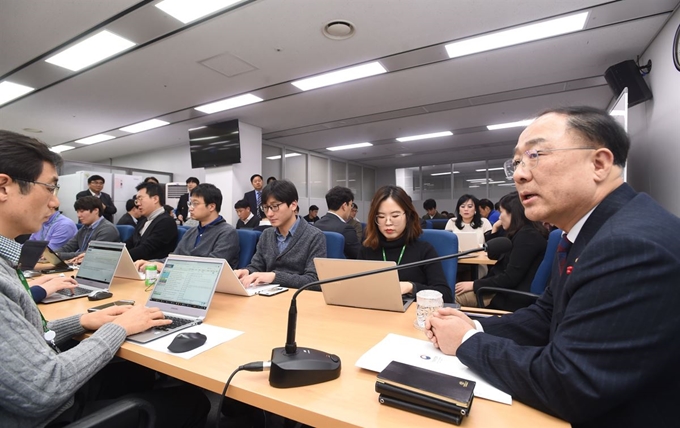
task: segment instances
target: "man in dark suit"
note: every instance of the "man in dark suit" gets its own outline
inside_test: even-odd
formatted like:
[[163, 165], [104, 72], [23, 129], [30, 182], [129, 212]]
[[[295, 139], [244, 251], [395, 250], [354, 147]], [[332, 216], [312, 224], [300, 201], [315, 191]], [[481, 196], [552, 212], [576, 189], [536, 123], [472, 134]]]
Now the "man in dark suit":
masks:
[[178, 220], [183, 224], [188, 217], [189, 213], [188, 207], [189, 197], [192, 190], [200, 184], [200, 181], [195, 177], [189, 177], [186, 181], [187, 189], [187, 193], [183, 194], [180, 198], [176, 210], [176, 215]]
[[139, 221], [132, 236], [126, 241], [126, 245], [133, 260], [143, 259], [147, 260], [164, 258], [175, 249], [177, 244], [178, 230], [174, 219], [165, 212], [164, 205], [164, 196], [161, 186], [152, 182], [140, 183], [136, 188], [138, 192], [135, 200], [141, 212], [145, 219]]
[[354, 197], [352, 191], [348, 188], [337, 186], [328, 191], [325, 196], [328, 208], [328, 213], [316, 221], [313, 225], [324, 231], [330, 231], [339, 233], [343, 235], [345, 239], [344, 253], [346, 258], [351, 259], [357, 259], [360, 247], [354, 227], [347, 223], [351, 213]]
[[426, 325], [426, 334], [444, 353], [457, 355], [461, 362], [492, 384], [531, 406], [569, 421], [574, 427], [677, 426], [677, 403], [680, 399], [680, 293], [677, 286], [680, 273], [680, 219], [667, 212], [647, 195], [637, 193], [623, 181], [622, 174], [630, 144], [626, 133], [608, 113], [588, 107], [571, 107], [549, 111], [539, 116], [520, 136], [513, 158], [505, 168], [513, 177], [528, 219], [553, 223], [566, 233], [554, 261], [550, 284], [536, 303], [511, 315], [474, 322], [457, 310], [441, 309]]
[[134, 199], [129, 199], [126, 203], [126, 213], [122, 215], [116, 224], [119, 225], [129, 225], [136, 228], [139, 218], [141, 217], [141, 213], [139, 209], [136, 204]]
[[254, 190], [245, 193], [243, 198], [248, 202], [252, 213], [257, 216], [261, 218], [265, 218], [264, 214], [261, 210], [261, 206], [263, 202], [261, 199], [261, 195], [263, 187], [263, 177], [259, 174], [252, 175], [250, 180]]
[[239, 219], [236, 224], [236, 229], [240, 229], [242, 228], [249, 229], [253, 229], [259, 226], [261, 220], [260, 217], [253, 215], [250, 209], [250, 206], [247, 201], [244, 199], [236, 202], [234, 206], [236, 212]]
[[113, 223], [113, 215], [118, 211], [114, 204], [110, 195], [103, 192], [102, 191], [105, 182], [104, 178], [98, 175], [93, 175], [88, 178], [88, 190], [81, 191], [76, 195], [76, 199], [87, 196], [94, 196], [100, 199], [104, 207], [103, 217], [110, 222]]

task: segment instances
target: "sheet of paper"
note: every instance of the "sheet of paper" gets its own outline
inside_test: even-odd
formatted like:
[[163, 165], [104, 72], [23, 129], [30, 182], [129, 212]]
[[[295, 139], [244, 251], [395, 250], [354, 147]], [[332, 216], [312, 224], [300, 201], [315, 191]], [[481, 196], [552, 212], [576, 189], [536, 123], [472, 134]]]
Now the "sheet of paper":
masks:
[[380, 373], [392, 360], [446, 374], [477, 382], [473, 393], [476, 397], [483, 398], [506, 404], [512, 404], [512, 397], [489, 384], [459, 361], [457, 357], [446, 355], [434, 347], [431, 342], [394, 334], [388, 334], [384, 339], [359, 358], [355, 365], [361, 368]]
[[[203, 323], [177, 332], [145, 344], [138, 344], [139, 346], [187, 359], [191, 358], [218, 345], [233, 339], [244, 333], [243, 332], [215, 326]], [[177, 335], [181, 333], [188, 333], [191, 332], [196, 332], [204, 334], [207, 338], [206, 342], [201, 346], [193, 350], [182, 353], [173, 353], [167, 349], [168, 345], [172, 342]]]

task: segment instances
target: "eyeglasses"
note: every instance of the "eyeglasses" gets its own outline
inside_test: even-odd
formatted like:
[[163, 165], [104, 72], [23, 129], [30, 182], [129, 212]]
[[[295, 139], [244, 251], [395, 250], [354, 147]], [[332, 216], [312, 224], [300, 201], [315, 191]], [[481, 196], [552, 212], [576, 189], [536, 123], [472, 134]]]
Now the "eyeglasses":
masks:
[[17, 178], [13, 177], [14, 180], [16, 180], [28, 183], [37, 184], [44, 186], [49, 192], [55, 196], [57, 196], [60, 188], [60, 186], [56, 184], [52, 184], [40, 182], [32, 180], [29, 180], [21, 178]]
[[276, 212], [278, 211], [280, 206], [284, 204], [282, 203], [277, 203], [279, 204], [266, 205], [262, 205], [260, 206], [261, 210], [266, 214], [270, 209], [272, 212]]
[[205, 205], [205, 203], [203, 202], [196, 202], [188, 201], [188, 208], [193, 208], [201, 205]]
[[388, 215], [380, 214], [376, 215], [375, 220], [376, 224], [385, 224], [388, 219], [390, 219], [392, 223], [398, 221], [404, 214], [405, 216], [405, 212], [393, 212]]
[[573, 148], [566, 148], [546, 149], [540, 150], [532, 149], [525, 151], [519, 159], [515, 158], [505, 161], [504, 166], [504, 170], [507, 178], [512, 179], [515, 172], [520, 165], [528, 170], [531, 170], [537, 167], [539, 158], [542, 155], [546, 153], [556, 151], [579, 150], [597, 150], [596, 148], [588, 147], [577, 147]]

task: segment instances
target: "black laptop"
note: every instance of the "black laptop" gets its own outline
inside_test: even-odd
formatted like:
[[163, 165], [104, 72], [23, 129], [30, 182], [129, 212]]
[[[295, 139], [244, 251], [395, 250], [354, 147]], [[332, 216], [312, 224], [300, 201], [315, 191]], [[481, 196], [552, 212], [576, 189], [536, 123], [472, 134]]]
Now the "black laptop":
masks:
[[53, 273], [68, 272], [75, 270], [71, 267], [63, 260], [48, 246], [46, 246], [43, 253], [42, 252], [42, 257], [50, 264], [54, 265], [54, 268], [46, 270], [43, 270], [43, 273], [49, 274]]

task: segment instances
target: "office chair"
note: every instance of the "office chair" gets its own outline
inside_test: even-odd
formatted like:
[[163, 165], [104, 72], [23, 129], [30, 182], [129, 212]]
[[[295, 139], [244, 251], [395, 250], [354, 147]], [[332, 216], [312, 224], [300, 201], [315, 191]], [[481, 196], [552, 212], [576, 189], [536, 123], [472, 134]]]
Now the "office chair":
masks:
[[128, 225], [115, 225], [115, 226], [119, 233], [121, 243], [122, 242], [124, 242], [128, 240], [133, 234], [135, 230], [134, 226]]
[[556, 229], [549, 234], [548, 241], [544, 257], [536, 272], [530, 288], [530, 292], [526, 292], [509, 289], [493, 287], [480, 287], [476, 292], [477, 303], [479, 307], [484, 307], [483, 296], [486, 293], [501, 293], [518, 296], [523, 296], [527, 302], [526, 306], [533, 304], [544, 291], [550, 279], [551, 271], [557, 248], [562, 236], [562, 230]]
[[423, 229], [426, 230], [434, 229], [433, 223], [431, 219], [429, 220], [425, 220], [425, 227], [424, 225]]
[[[458, 252], [458, 237], [453, 233], [441, 230], [431, 229], [424, 229], [420, 239], [429, 243], [432, 245], [439, 256], [454, 254]], [[455, 296], [455, 289], [457, 270], [457, 259], [450, 259], [441, 262], [447, 282]]]
[[345, 241], [344, 237], [341, 233], [326, 231], [322, 231], [324, 234], [326, 239], [327, 255], [328, 258], [345, 259], [344, 249]]
[[178, 234], [176, 248], [179, 243], [184, 235], [190, 228], [186, 226], [177, 226], [178, 228]]
[[114, 403], [76, 421], [68, 425], [67, 428], [116, 428], [122, 426], [145, 428], [153, 428], [155, 425], [155, 413], [154, 409], [147, 401], [137, 398], [120, 399]]
[[262, 232], [248, 229], [237, 229], [237, 233], [239, 238], [240, 253], [239, 254], [239, 260], [237, 268], [240, 269], [245, 268], [251, 262], [252, 258], [256, 251], [257, 243]]
[[83, 226], [83, 224], [81, 223], [76, 223], [76, 226], [78, 230], [82, 228]]
[[429, 219], [431, 220], [426, 220], [431, 223], [432, 227], [431, 226], [432, 229], [441, 230], [445, 230], [446, 224], [447, 224], [449, 220], [447, 219]]

